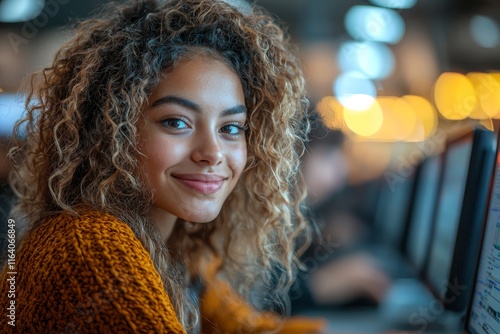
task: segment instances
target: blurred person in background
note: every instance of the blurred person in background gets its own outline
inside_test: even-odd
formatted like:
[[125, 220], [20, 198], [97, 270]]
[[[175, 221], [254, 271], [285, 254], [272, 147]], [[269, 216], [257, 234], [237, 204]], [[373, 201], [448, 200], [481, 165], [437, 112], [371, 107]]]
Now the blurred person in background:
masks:
[[345, 136], [341, 131], [328, 129], [323, 123], [320, 116], [317, 112], [313, 112], [311, 116], [311, 131], [308, 136], [308, 140], [306, 146], [306, 152], [302, 159], [302, 170], [307, 187], [308, 193], [308, 201], [310, 206], [315, 207], [319, 205], [328, 198], [331, 194], [341, 190], [347, 184], [349, 169], [348, 163], [343, 150], [343, 145], [345, 141]]
[[363, 222], [351, 215], [347, 214], [338, 217], [339, 211], [332, 208], [337, 204], [331, 202], [341, 201], [343, 193], [348, 188], [349, 166], [345, 148], [346, 141], [343, 133], [339, 130], [331, 130], [323, 123], [321, 117], [317, 112], [313, 112], [311, 118], [311, 129], [306, 146], [306, 152], [302, 158], [302, 170], [307, 190], [307, 201], [311, 210], [312, 218], [316, 219], [321, 226], [323, 238], [344, 245], [353, 244], [363, 233], [364, 229]]
[[313, 113], [306, 154], [302, 158], [302, 170], [308, 193], [309, 212], [309, 221], [318, 223], [317, 237], [301, 258], [308, 270], [299, 273], [299, 278], [292, 288], [290, 296], [294, 313], [315, 308], [343, 306], [364, 299], [376, 303], [382, 300], [390, 285], [390, 278], [377, 267], [375, 260], [368, 254], [361, 251], [344, 253], [344, 250], [362, 240], [368, 228], [364, 222], [352, 212], [343, 197], [348, 186], [349, 165], [344, 147], [345, 143], [344, 134], [338, 130], [332, 130], [326, 127], [319, 114]]
[[[293, 47], [270, 16], [258, 9], [236, 7], [219, 0], [173, 0], [164, 2], [140, 1], [115, 7], [102, 17], [81, 22], [73, 39], [62, 47], [51, 66], [43, 71], [43, 80], [29, 98], [30, 106], [25, 119], [16, 128], [26, 124], [26, 140], [21, 141], [17, 130], [12, 185], [21, 198], [12, 213], [22, 241], [16, 250], [16, 318], [0, 317], [2, 330], [15, 320], [15, 331], [26, 333], [55, 332], [256, 333], [318, 333], [325, 322], [311, 319], [281, 318], [276, 314], [262, 311], [261, 301], [250, 298], [255, 289], [265, 289], [267, 299], [277, 303], [286, 295], [296, 273], [299, 237], [308, 235], [309, 227], [299, 209], [305, 192], [298, 172], [306, 129], [302, 127], [307, 111], [304, 79]], [[0, 305], [4, 310], [14, 301], [8, 297], [7, 268], [3, 266]], [[268, 289], [267, 282], [276, 277], [279, 285]]]

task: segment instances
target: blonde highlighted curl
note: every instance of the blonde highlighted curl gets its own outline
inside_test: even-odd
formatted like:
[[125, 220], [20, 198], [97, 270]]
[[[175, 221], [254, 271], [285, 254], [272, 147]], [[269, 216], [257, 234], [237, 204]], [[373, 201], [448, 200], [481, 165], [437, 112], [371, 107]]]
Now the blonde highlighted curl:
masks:
[[[186, 301], [187, 285], [196, 270], [199, 254], [212, 252], [224, 261], [220, 272], [238, 291], [245, 298], [261, 309], [276, 303], [283, 307], [287, 292], [294, 278], [298, 261], [295, 254], [307, 245], [310, 232], [301, 213], [301, 204], [305, 194], [298, 166], [307, 132], [305, 86], [295, 50], [282, 31], [263, 10], [256, 8], [249, 12], [243, 11], [220, 0], [172, 0], [159, 3], [152, 1], [137, 1], [128, 5], [116, 6], [101, 18], [91, 19], [81, 23], [72, 39], [59, 50], [51, 67], [44, 70], [42, 82], [30, 93], [27, 116], [15, 129], [25, 128], [26, 138], [19, 140], [11, 156], [16, 170], [11, 176], [11, 182], [20, 200], [14, 211], [17, 218], [27, 222], [28, 229], [33, 228], [43, 220], [65, 211], [77, 214], [83, 209], [99, 210], [111, 213], [128, 224], [149, 252], [185, 329], [193, 328], [198, 320], [197, 310]], [[211, 54], [227, 62], [240, 77], [245, 93], [249, 129], [247, 133], [248, 159], [247, 166], [236, 188], [226, 201], [219, 216], [209, 224], [178, 223], [167, 244], [162, 241], [158, 231], [148, 214], [152, 204], [152, 194], [139, 175], [137, 128], [149, 97], [164, 72], [172, 68], [181, 59], [200, 52]]]

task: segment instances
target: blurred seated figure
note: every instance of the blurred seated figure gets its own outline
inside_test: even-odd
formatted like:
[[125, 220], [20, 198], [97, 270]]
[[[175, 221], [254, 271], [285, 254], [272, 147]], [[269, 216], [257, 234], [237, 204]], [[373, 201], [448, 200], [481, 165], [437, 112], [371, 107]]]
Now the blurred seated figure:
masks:
[[368, 229], [363, 219], [352, 213], [352, 190], [348, 183], [349, 168], [343, 146], [345, 141], [343, 133], [337, 130], [330, 130], [324, 125], [319, 116], [315, 115], [312, 121], [312, 127], [306, 152], [303, 157], [302, 169], [308, 193], [308, 214], [310, 221], [318, 226], [317, 237], [301, 258], [306, 270], [301, 272], [290, 293], [293, 314], [310, 308], [344, 306], [362, 301], [374, 304], [382, 300], [390, 285], [390, 280], [385, 273], [377, 267], [374, 259], [366, 252], [344, 252], [351, 246], [363, 239]]
[[343, 150], [344, 136], [341, 131], [328, 129], [321, 121], [318, 115], [313, 113], [311, 124], [311, 130], [307, 144], [307, 150], [303, 156], [302, 165], [302, 170], [307, 187], [308, 193], [308, 202], [313, 207], [317, 206], [327, 199], [333, 193], [338, 191], [346, 186], [349, 170], [348, 164]]

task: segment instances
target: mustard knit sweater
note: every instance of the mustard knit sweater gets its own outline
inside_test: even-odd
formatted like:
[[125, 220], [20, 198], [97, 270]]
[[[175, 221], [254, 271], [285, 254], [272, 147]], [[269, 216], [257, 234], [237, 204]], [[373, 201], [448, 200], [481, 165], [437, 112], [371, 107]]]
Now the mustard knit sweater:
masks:
[[[95, 212], [89, 212], [77, 217], [63, 214], [42, 224], [26, 236], [16, 251], [15, 274], [9, 274], [10, 268], [6, 266], [0, 276], [0, 332], [37, 333], [186, 333], [178, 319], [169, 297], [165, 291], [159, 274], [156, 270], [150, 256], [129, 226], [112, 215]], [[261, 333], [269, 331], [283, 333], [313, 333], [323, 327], [323, 322], [305, 319], [292, 319], [282, 323], [273, 314], [257, 313], [234, 293], [227, 283], [214, 279], [204, 281], [205, 291], [201, 297], [202, 333]], [[15, 322], [7, 316], [15, 313]], [[16, 311], [11, 312], [13, 300]]]

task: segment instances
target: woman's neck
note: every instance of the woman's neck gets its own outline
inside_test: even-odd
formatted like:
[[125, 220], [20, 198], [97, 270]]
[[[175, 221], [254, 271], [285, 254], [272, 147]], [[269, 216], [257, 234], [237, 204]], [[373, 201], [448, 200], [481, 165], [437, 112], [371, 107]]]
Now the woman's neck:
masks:
[[159, 230], [162, 238], [165, 243], [172, 233], [173, 229], [178, 218], [170, 213], [162, 209], [155, 207], [151, 208], [151, 215]]

